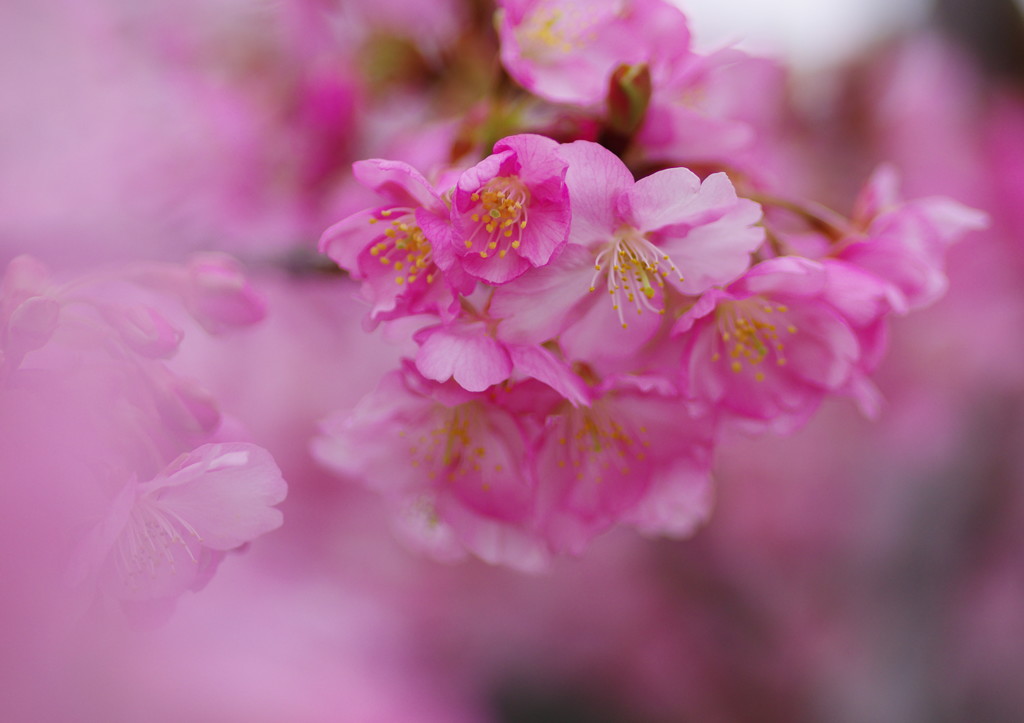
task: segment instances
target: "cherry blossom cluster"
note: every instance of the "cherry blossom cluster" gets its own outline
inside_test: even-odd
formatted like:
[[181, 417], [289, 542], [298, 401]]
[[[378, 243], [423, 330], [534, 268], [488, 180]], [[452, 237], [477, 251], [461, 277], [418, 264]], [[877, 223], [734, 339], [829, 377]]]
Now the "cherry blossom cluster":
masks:
[[622, 522], [652, 534], [686, 535], [710, 512], [713, 449], [725, 428], [786, 434], [804, 424], [828, 395], [851, 396], [868, 415], [877, 411], [881, 399], [870, 379], [885, 353], [887, 320], [934, 301], [944, 290], [944, 252], [961, 234], [984, 225], [983, 215], [946, 198], [902, 200], [893, 170], [883, 167], [867, 182], [849, 216], [837, 214], [773, 182], [772, 111], [762, 89], [774, 66], [732, 50], [702, 56], [691, 48], [685, 16], [662, 0], [506, 0], [496, 12], [500, 59], [526, 111], [494, 110], [495, 125], [513, 133], [437, 167], [418, 169], [401, 160], [366, 159], [353, 165], [355, 177], [377, 200], [326, 230], [319, 248], [359, 283], [369, 330], [383, 324], [413, 339], [416, 351], [353, 411], [329, 419], [314, 449], [323, 462], [379, 491], [392, 503], [401, 531], [442, 558], [470, 552], [489, 561], [526, 569], [541, 568], [552, 554], [581, 552], [595, 536]]
[[285, 498], [286, 485], [269, 453], [257, 445], [232, 440], [216, 403], [198, 384], [169, 365], [191, 325], [215, 334], [262, 320], [265, 305], [246, 280], [237, 261], [218, 252], [194, 255], [187, 265], [145, 261], [67, 278], [56, 276], [30, 255], [12, 259], [0, 284], [0, 392], [5, 458], [19, 461], [4, 474], [7, 490], [23, 503], [4, 525], [21, 542], [39, 536], [54, 555], [37, 554], [32, 571], [87, 604], [115, 602], [131, 613], [150, 617], [168, 609], [182, 592], [203, 587], [227, 552], [280, 525], [283, 518], [274, 506]]

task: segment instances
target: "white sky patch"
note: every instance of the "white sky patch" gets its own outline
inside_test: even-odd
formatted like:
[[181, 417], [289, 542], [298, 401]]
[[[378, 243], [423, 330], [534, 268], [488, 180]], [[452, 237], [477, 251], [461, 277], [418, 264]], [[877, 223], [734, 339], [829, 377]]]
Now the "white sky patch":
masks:
[[706, 50], [734, 43], [751, 53], [779, 58], [801, 70], [811, 70], [841, 62], [856, 55], [890, 32], [913, 26], [923, 19], [928, 7], [928, 0], [673, 0], [689, 17], [697, 49]]

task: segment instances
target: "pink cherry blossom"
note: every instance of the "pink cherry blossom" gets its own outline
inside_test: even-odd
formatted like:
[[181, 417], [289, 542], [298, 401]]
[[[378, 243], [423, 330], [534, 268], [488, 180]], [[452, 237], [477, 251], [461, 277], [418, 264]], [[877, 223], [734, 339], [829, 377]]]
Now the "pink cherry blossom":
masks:
[[948, 283], [945, 273], [945, 255], [949, 246], [967, 232], [987, 226], [987, 215], [943, 196], [903, 201], [899, 198], [897, 174], [891, 166], [882, 166], [871, 178], [858, 199], [853, 220], [863, 232], [849, 239], [836, 257], [865, 269], [890, 283], [898, 297], [903, 311], [930, 305], [944, 293]]
[[531, 456], [523, 420], [498, 403], [507, 392], [474, 395], [451, 382], [442, 385], [424, 379], [408, 366], [385, 377], [377, 389], [349, 414], [338, 415], [325, 423], [322, 436], [314, 443], [314, 452], [326, 466], [352, 477], [383, 494], [393, 506], [399, 532], [417, 546], [445, 559], [458, 558], [468, 550], [488, 561], [533, 570], [548, 558], [544, 546], [527, 532], [534, 517], [536, 481], [531, 471]]
[[502, 62], [511, 76], [529, 91], [550, 101], [597, 108], [604, 102], [612, 72], [617, 66], [646, 63], [663, 53], [674, 54], [688, 50], [689, 34], [685, 18], [677, 8], [660, 0], [501, 0], [498, 25]]
[[832, 260], [824, 263], [795, 257], [780, 257], [760, 263], [726, 289], [711, 289], [676, 323], [675, 332], [686, 335], [687, 344], [683, 357], [682, 384], [685, 395], [747, 428], [789, 432], [805, 422], [828, 393], [845, 393], [857, 396], [870, 411], [877, 401], [865, 374], [873, 370], [884, 346], [885, 320], [892, 307], [886, 285], [857, 269]]
[[709, 478], [713, 424], [711, 419], [695, 415], [675, 397], [660, 394], [642, 379], [625, 378], [608, 381], [589, 407], [574, 408], [565, 403], [550, 414], [538, 442], [537, 463], [543, 534], [553, 551], [580, 554], [593, 537], [628, 519], [648, 533], [688, 534], [706, 517], [710, 505]]
[[266, 450], [251, 444], [205, 444], [180, 457], [147, 483], [128, 481], [112, 502], [108, 515], [91, 530], [80, 551], [75, 573], [80, 580], [96, 573], [108, 594], [125, 602], [154, 602], [174, 598], [188, 590], [203, 587], [225, 553], [281, 526], [283, 516], [274, 506], [284, 499], [287, 488], [279, 470]]
[[767, 59], [753, 57], [735, 49], [729, 48], [706, 55], [689, 53], [652, 67], [652, 94], [644, 122], [638, 133], [637, 141], [651, 158], [686, 164], [710, 163], [740, 170], [756, 178], [762, 178], [776, 170], [784, 105], [785, 75], [781, 66]]
[[449, 233], [449, 207], [425, 177], [409, 165], [398, 161], [368, 160], [354, 164], [353, 169], [357, 179], [384, 199], [384, 205], [349, 216], [328, 229], [320, 239], [320, 249], [358, 280], [363, 281], [362, 295], [371, 304], [370, 323], [417, 313], [438, 313], [449, 317], [457, 311], [457, 294], [471, 291], [473, 283], [448, 257], [450, 243], [431, 241], [424, 229], [424, 225], [432, 229], [434, 240]]
[[504, 138], [494, 146], [494, 153], [461, 175], [455, 190], [452, 209], [453, 235], [449, 236], [453, 255], [469, 275], [492, 284], [504, 284], [520, 276], [528, 269], [545, 265], [564, 247], [568, 235], [570, 215], [568, 193], [564, 180], [567, 164], [557, 153], [558, 143], [542, 136], [526, 134]]
[[491, 313], [504, 320], [498, 332], [509, 340], [541, 342], [558, 335], [563, 349], [573, 358], [622, 357], [633, 353], [657, 332], [663, 314], [674, 305], [673, 296], [697, 294], [716, 284], [728, 283], [748, 267], [751, 254], [763, 241], [763, 230], [755, 225], [761, 214], [758, 204], [739, 198], [725, 173], [715, 173], [703, 181], [683, 167], [661, 171], [637, 182], [619, 158], [596, 143], [577, 141], [560, 149], [570, 166], [567, 177], [573, 214], [569, 245], [556, 262], [496, 291]]
[[714, 422], [693, 412], [660, 380], [635, 377], [614, 379], [593, 392], [586, 405], [573, 404], [548, 387], [531, 380], [483, 394], [470, 393], [452, 384], [429, 383], [408, 367], [391, 375], [351, 413], [328, 421], [314, 449], [321, 461], [381, 492], [391, 502], [401, 531], [418, 545], [441, 557], [456, 557], [466, 550], [488, 561], [530, 570], [545, 564], [551, 554], [581, 553], [593, 537], [626, 520], [649, 534], [688, 535], [706, 517], [710, 502], [709, 473]]

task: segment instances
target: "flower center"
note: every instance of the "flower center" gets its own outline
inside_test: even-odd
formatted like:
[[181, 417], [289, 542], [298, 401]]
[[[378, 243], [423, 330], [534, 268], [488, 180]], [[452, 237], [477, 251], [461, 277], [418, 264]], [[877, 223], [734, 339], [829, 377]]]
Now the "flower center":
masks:
[[468, 250], [476, 250], [481, 258], [487, 258], [495, 253], [503, 259], [510, 249], [515, 250], [521, 247], [523, 230], [529, 225], [527, 207], [530, 197], [529, 192], [517, 177], [496, 177], [487, 182], [481, 190], [472, 194], [470, 199], [476, 204], [472, 209], [470, 218], [476, 225], [473, 232], [464, 242]]
[[[747, 364], [754, 368], [774, 358], [776, 366], [786, 366], [785, 345], [780, 330], [794, 335], [798, 328], [785, 317], [789, 307], [781, 304], [774, 304], [760, 297], [752, 297], [748, 299], [720, 302], [715, 311], [715, 320], [718, 332], [713, 348], [712, 361], [718, 362], [725, 356], [729, 358], [731, 371], [741, 373]], [[764, 381], [766, 375], [758, 368], [754, 375], [756, 381]]]
[[[447, 482], [452, 483], [472, 475], [505, 472], [504, 465], [494, 459], [498, 456], [483, 443], [495, 432], [488, 429], [476, 404], [471, 402], [451, 408], [440, 407], [435, 426], [417, 438], [409, 448], [410, 462], [414, 468], [425, 468], [429, 479], [433, 481], [440, 476]], [[481, 486], [484, 491], [490, 490], [490, 485], [484, 481]]]
[[581, 38], [595, 22], [589, 13], [578, 9], [552, 7], [548, 4], [541, 4], [525, 18], [519, 30], [518, 34], [525, 56], [540, 60], [550, 55], [567, 54], [580, 44]]
[[563, 433], [557, 440], [562, 449], [557, 463], [560, 468], [573, 468], [577, 482], [589, 477], [596, 483], [604, 482], [604, 474], [631, 475], [631, 462], [643, 462], [647, 459], [645, 449], [651, 445], [646, 438], [646, 427], [640, 426], [635, 432], [623, 426], [599, 402], [589, 409], [569, 408], [565, 411]]
[[596, 290], [601, 274], [605, 275], [607, 289], [623, 329], [628, 328], [624, 308], [630, 305], [640, 315], [646, 310], [660, 314], [665, 314], [663, 300], [659, 306], [655, 298], [658, 289], [663, 289], [665, 285], [664, 279], [671, 273], [683, 282], [683, 276], [670, 257], [653, 244], [634, 227], [623, 227], [616, 234], [612, 242], [603, 248], [596, 257], [594, 264], [595, 272], [590, 285], [591, 293]]
[[432, 260], [432, 247], [421, 229], [416, 223], [413, 209], [398, 207], [380, 211], [379, 216], [369, 218], [370, 225], [387, 220], [388, 225], [379, 241], [370, 247], [370, 253], [379, 260], [382, 265], [392, 267], [396, 273], [395, 283], [399, 285], [412, 284], [422, 277], [429, 284], [433, 282], [437, 275], [437, 269]]
[[156, 577], [163, 565], [168, 565], [171, 574], [175, 574], [176, 566], [173, 550], [175, 545], [181, 545], [193, 563], [198, 561], [189, 546], [190, 538], [202, 543], [202, 537], [190, 524], [174, 511], [146, 499], [140, 499], [136, 503], [118, 540], [118, 551], [115, 562], [125, 581], [131, 586], [138, 586], [140, 577], [145, 575], [151, 578]]

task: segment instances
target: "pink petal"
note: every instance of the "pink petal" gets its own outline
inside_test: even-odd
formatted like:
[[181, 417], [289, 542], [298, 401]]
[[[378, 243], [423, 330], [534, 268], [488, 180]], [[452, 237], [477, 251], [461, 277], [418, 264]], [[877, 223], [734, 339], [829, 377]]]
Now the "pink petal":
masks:
[[546, 384], [575, 406], [584, 406], [588, 404], [591, 396], [588, 389], [581, 379], [564, 363], [557, 359], [553, 354], [543, 347], [532, 345], [511, 345], [506, 348], [516, 371]]
[[501, 287], [495, 292], [490, 308], [492, 316], [502, 320], [498, 328], [498, 334], [501, 340], [518, 343], [541, 343], [557, 336], [574, 306], [587, 296], [593, 272], [593, 254], [581, 246], [569, 245], [553, 263], [525, 274], [513, 283]]
[[588, 246], [609, 241], [621, 222], [616, 213], [617, 200], [620, 194], [630, 189], [634, 183], [632, 174], [617, 156], [600, 145], [589, 141], [577, 141], [561, 146], [560, 153], [569, 165], [565, 180], [569, 190], [572, 213], [572, 220], [569, 237], [570, 243]]
[[243, 443], [202, 445], [175, 464], [177, 470], [165, 478], [159, 478], [140, 486], [140, 495], [152, 495], [160, 509], [168, 510], [195, 529], [202, 539], [202, 546], [217, 550], [232, 549], [280, 526], [283, 520], [281, 512], [272, 507], [285, 499], [287, 486], [270, 454], [259, 446]]
[[481, 324], [462, 327], [434, 327], [417, 336], [422, 344], [416, 356], [416, 367], [426, 378], [441, 382], [454, 378], [457, 383], [468, 391], [479, 392], [508, 378], [512, 370], [512, 364], [507, 352], [494, 338], [486, 334]]
[[407, 207], [423, 207], [436, 209], [443, 205], [431, 185], [419, 171], [406, 163], [399, 161], [377, 159], [361, 160], [353, 164], [353, 173], [360, 183], [376, 192], [396, 205]]

